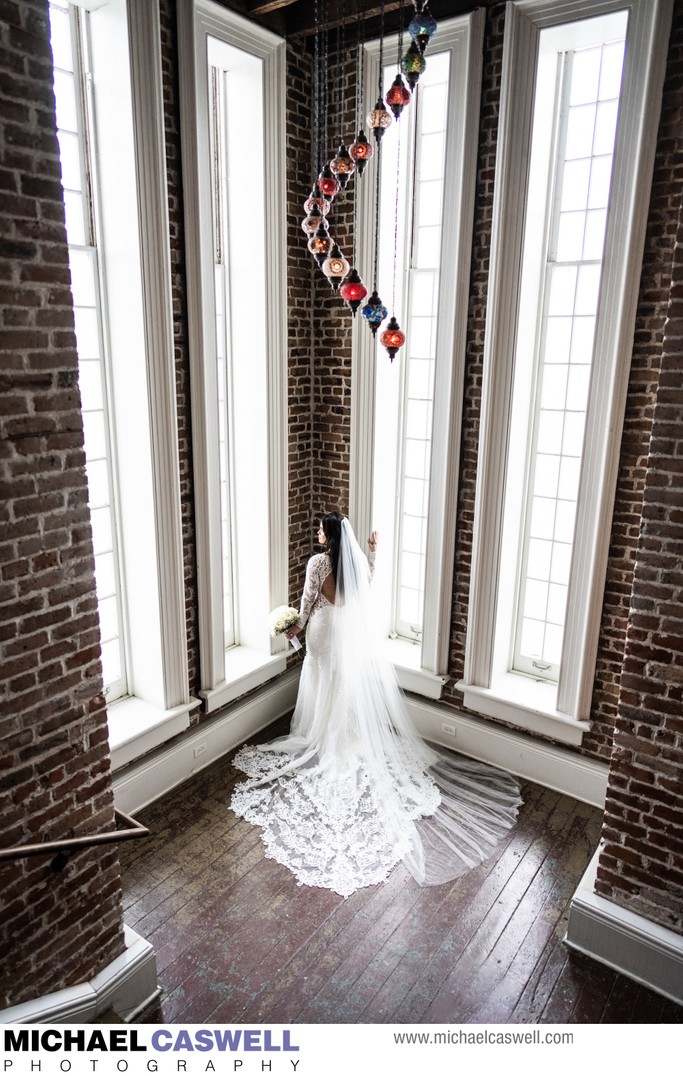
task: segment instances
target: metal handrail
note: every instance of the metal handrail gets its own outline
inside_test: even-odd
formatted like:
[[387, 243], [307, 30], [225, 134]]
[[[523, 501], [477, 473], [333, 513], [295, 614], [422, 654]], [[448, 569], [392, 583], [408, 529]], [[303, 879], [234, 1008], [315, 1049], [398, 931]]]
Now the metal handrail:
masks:
[[17, 859], [29, 856], [47, 855], [57, 852], [50, 865], [54, 873], [63, 870], [67, 863], [70, 855], [84, 848], [149, 836], [149, 829], [115, 806], [114, 811], [116, 821], [126, 823], [127, 827], [110, 832], [32, 844], [20, 845], [5, 849], [0, 849], [0, 861]]

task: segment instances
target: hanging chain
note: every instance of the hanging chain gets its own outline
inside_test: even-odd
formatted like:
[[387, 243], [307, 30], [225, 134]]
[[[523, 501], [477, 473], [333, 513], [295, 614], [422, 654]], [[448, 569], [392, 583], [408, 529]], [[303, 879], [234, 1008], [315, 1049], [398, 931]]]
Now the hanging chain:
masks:
[[398, 236], [399, 198], [399, 193], [401, 170], [401, 126], [399, 123], [398, 128], [397, 157], [397, 172], [394, 221], [394, 239], [393, 262], [392, 312], [392, 316], [395, 316], [396, 304], [397, 257]]
[[381, 177], [381, 164], [382, 160], [381, 145], [381, 141], [377, 147], [376, 191], [375, 200], [375, 229], [374, 272], [374, 290], [377, 291], [378, 283], [379, 240], [380, 195]]
[[378, 97], [381, 102], [383, 99], [383, 62], [384, 40], [384, 0], [381, 1], [380, 33], [379, 67], [378, 86]]

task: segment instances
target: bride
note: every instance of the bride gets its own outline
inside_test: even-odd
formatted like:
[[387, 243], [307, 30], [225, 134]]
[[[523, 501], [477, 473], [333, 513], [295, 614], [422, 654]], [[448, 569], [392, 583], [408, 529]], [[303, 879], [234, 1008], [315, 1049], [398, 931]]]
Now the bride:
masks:
[[346, 897], [357, 889], [384, 881], [401, 860], [420, 884], [438, 884], [452, 879], [486, 859], [513, 825], [521, 802], [518, 783], [505, 772], [427, 745], [413, 727], [392, 667], [382, 654], [381, 638], [374, 626], [370, 585], [377, 543], [377, 531], [369, 537], [369, 561], [361, 551], [348, 520], [335, 511], [321, 518], [317, 539], [325, 550], [308, 561], [299, 619], [287, 634], [291, 637], [306, 629], [307, 648], [290, 733], [265, 745], [242, 747], [233, 763], [249, 777], [233, 793], [231, 809], [261, 829], [267, 855], [289, 868], [301, 884], [328, 888]]

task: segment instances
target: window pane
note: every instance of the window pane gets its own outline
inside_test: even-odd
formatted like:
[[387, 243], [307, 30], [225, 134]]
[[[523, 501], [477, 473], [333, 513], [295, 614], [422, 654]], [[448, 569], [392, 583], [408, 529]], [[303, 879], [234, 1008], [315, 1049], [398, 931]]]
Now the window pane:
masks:
[[548, 312], [549, 316], [569, 315], [573, 313], [577, 274], [576, 267], [558, 267], [552, 273], [550, 298]]
[[568, 366], [564, 365], [554, 364], [546, 367], [544, 371], [541, 404], [542, 409], [562, 409], [565, 405], [568, 370]]
[[567, 597], [567, 587], [556, 584], [549, 584], [548, 591], [547, 619], [551, 624], [564, 625], [565, 612]]
[[89, 503], [92, 508], [99, 507], [110, 504], [110, 498], [109, 485], [106, 461], [99, 460], [86, 463], [86, 469], [88, 481], [89, 499]]
[[613, 151], [615, 138], [618, 107], [618, 101], [609, 101], [598, 105], [593, 151], [596, 154], [611, 154]]
[[567, 390], [566, 406], [569, 410], [578, 411], [584, 411], [586, 407], [587, 402], [590, 374], [590, 367], [587, 365], [575, 365], [570, 368]]
[[415, 272], [412, 278], [412, 300], [414, 310], [420, 314], [432, 316], [436, 311], [438, 276], [436, 272]]
[[109, 507], [105, 507], [96, 509], [91, 512], [91, 522], [92, 528], [94, 553], [96, 554], [112, 550], [112, 538], [111, 515]]
[[547, 319], [544, 359], [546, 363], [567, 363], [569, 359], [572, 334], [572, 319], [568, 317], [553, 317]]
[[403, 520], [402, 539], [402, 545], [403, 549], [410, 552], [422, 554], [424, 551], [424, 532], [423, 519], [406, 515]]
[[547, 411], [540, 413], [537, 446], [539, 452], [550, 453], [561, 453], [563, 441], [563, 415]]
[[417, 591], [402, 587], [401, 586], [400, 593], [399, 618], [407, 624], [418, 626], [420, 620], [419, 596]]
[[605, 46], [603, 53], [599, 91], [600, 100], [619, 97], [622, 75], [624, 48], [624, 42], [621, 41]]
[[571, 347], [570, 359], [572, 363], [589, 364], [592, 360], [595, 321], [594, 317], [578, 317], [573, 320]]
[[441, 229], [438, 227], [422, 227], [418, 229], [417, 258], [417, 268], [431, 268], [439, 265], [441, 236]]
[[70, 21], [67, 12], [51, 7], [50, 12], [50, 39], [54, 65], [70, 72], [73, 68], [72, 57]]
[[542, 581], [530, 579], [527, 582], [524, 607], [524, 616], [542, 621], [546, 618], [546, 612], [548, 596], [548, 584]]
[[426, 483], [412, 478], [406, 478], [404, 482], [404, 511], [410, 515], [422, 516], [426, 508], [424, 501], [426, 489]]
[[588, 208], [606, 208], [608, 204], [612, 166], [612, 160], [611, 156], [597, 157], [593, 159], [591, 169], [588, 203]]
[[86, 239], [85, 232], [85, 226], [83, 208], [83, 198], [82, 194], [68, 191], [64, 191], [65, 216], [66, 228], [69, 241], [77, 245], [83, 245]]
[[591, 167], [590, 159], [567, 162], [564, 172], [560, 210], [562, 212], [585, 209], [587, 204]]
[[74, 317], [79, 359], [91, 359], [99, 357], [100, 352], [97, 315], [95, 308], [74, 307]]
[[60, 159], [63, 185], [69, 189], [78, 191], [82, 190], [81, 167], [77, 135], [59, 130], [58, 135], [60, 150]]
[[569, 112], [565, 159], [570, 160], [579, 158], [590, 157], [593, 145], [593, 132], [595, 123], [596, 111], [595, 105], [572, 107]]
[[554, 532], [554, 537], [557, 541], [562, 542], [571, 543], [573, 539], [576, 506], [573, 502], [557, 500], [556, 508]]
[[418, 176], [421, 182], [428, 180], [440, 180], [443, 174], [444, 134], [440, 133], [424, 134], [420, 141], [420, 152]]
[[550, 541], [540, 540], [535, 538], [530, 540], [529, 545], [529, 578], [546, 579], [550, 578], [551, 560], [553, 548], [553, 543]]
[[407, 438], [425, 439], [429, 436], [430, 414], [430, 407], [429, 403], [417, 400], [409, 400], [407, 410], [406, 432]]
[[533, 657], [540, 657], [542, 654], [544, 634], [544, 623], [524, 618], [523, 623], [521, 645], [523, 654]]
[[107, 459], [104, 414], [100, 409], [99, 411], [87, 411], [83, 413], [84, 437], [87, 460]]
[[56, 104], [56, 120], [58, 128], [75, 133], [77, 129], [76, 102], [74, 88], [74, 78], [70, 73], [54, 71], [54, 84]]
[[119, 634], [117, 600], [115, 595], [102, 600], [98, 606], [100, 621], [101, 638], [103, 643], [113, 638], [117, 638]]
[[570, 99], [570, 104], [575, 105], [591, 103], [597, 99], [600, 75], [601, 57], [601, 49], [596, 48], [576, 52], [573, 57], [573, 66]]
[[423, 441], [407, 440], [405, 454], [405, 475], [423, 480], [427, 477], [427, 443]]
[[72, 248], [69, 253], [69, 263], [71, 279], [71, 287], [75, 304], [82, 307], [96, 307], [96, 292], [92, 251], [88, 250], [78, 250]]
[[434, 180], [420, 183], [419, 188], [419, 204], [418, 223], [420, 227], [432, 225], [439, 225], [441, 220], [441, 210], [443, 198], [441, 181]]
[[410, 337], [409, 341], [410, 353], [413, 358], [423, 359], [427, 359], [431, 358], [433, 353], [432, 346], [432, 341], [433, 319], [430, 317], [413, 317], [410, 322]]
[[581, 460], [576, 457], [563, 457], [560, 464], [559, 471], [559, 480], [557, 493], [560, 498], [576, 501], [578, 493]]
[[560, 458], [556, 456], [539, 454], [536, 458], [534, 481], [534, 493], [540, 496], [553, 497], [557, 494], [560, 464]]
[[601, 271], [601, 267], [594, 265], [580, 267], [577, 285], [575, 311], [576, 315], [593, 315], [597, 308]]
[[534, 538], [549, 539], [553, 537], [554, 530], [555, 508], [555, 501], [549, 498], [542, 498], [535, 495], [532, 500], [532, 509], [530, 531], [530, 536]]
[[104, 681], [105, 685], [113, 683], [121, 678], [122, 670], [121, 670], [120, 647], [118, 639], [103, 643], [101, 653]]
[[550, 573], [550, 579], [554, 582], [562, 584], [567, 584], [569, 580], [572, 547], [568, 544], [557, 542], [552, 543], [552, 557]]
[[97, 593], [100, 600], [110, 596], [115, 593], [114, 557], [112, 552], [100, 554], [95, 557], [95, 572]]
[[556, 257], [558, 261], [576, 261], [581, 259], [586, 221], [586, 214], [582, 212], [567, 212], [560, 215]]
[[86, 410], [93, 410], [103, 407], [102, 382], [100, 364], [98, 360], [81, 361], [79, 356], [78, 374], [82, 408]]
[[[409, 390], [409, 396], [413, 399], [421, 399], [426, 400], [431, 399], [432, 389], [433, 363], [430, 359], [411, 358], [409, 364], [408, 378]], [[413, 319], [413, 325], [417, 321], [424, 319]]]

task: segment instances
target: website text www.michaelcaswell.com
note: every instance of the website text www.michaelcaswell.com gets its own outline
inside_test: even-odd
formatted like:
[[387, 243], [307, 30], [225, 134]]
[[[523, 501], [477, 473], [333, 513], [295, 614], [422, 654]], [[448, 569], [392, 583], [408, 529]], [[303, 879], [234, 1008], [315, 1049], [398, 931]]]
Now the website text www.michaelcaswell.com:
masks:
[[484, 1045], [572, 1045], [574, 1041], [574, 1032], [544, 1031], [537, 1029], [530, 1031], [485, 1030], [475, 1031], [458, 1029], [450, 1031], [418, 1032], [393, 1032], [393, 1040], [396, 1045], [465, 1045], [469, 1046]]

